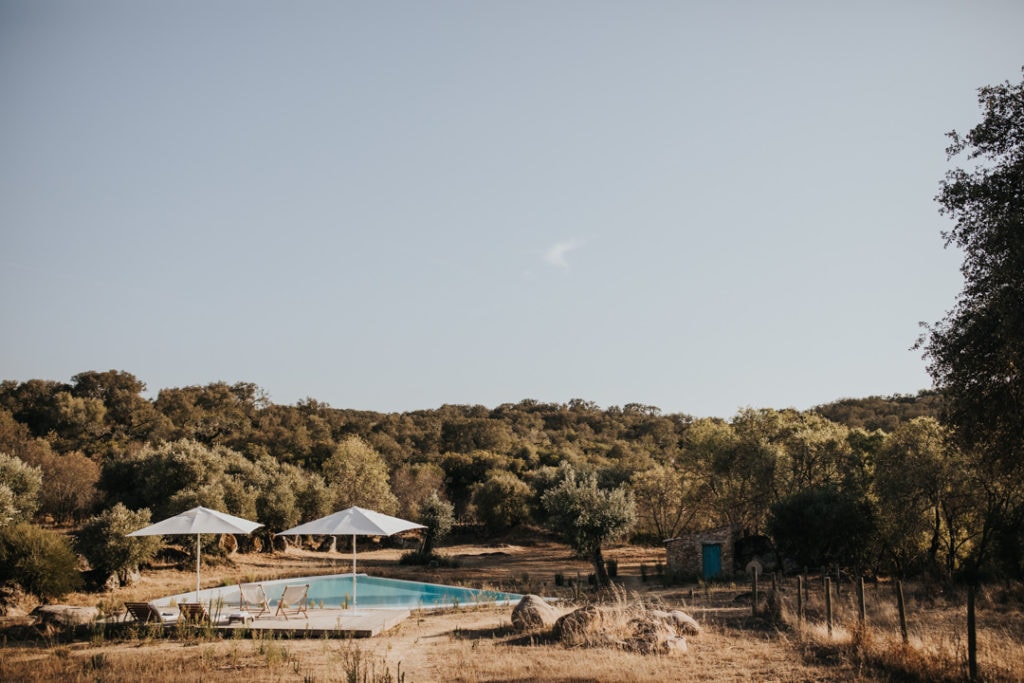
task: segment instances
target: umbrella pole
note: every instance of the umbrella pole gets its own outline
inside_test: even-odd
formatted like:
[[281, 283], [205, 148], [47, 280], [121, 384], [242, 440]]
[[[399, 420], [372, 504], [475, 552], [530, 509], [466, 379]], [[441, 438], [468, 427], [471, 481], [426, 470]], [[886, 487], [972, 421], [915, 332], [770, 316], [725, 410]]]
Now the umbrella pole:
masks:
[[196, 603], [199, 603], [200, 579], [200, 550], [201, 552], [200, 534], [198, 532], [196, 538], [196, 572], [197, 576], [196, 583]]
[[355, 615], [357, 611], [357, 595], [356, 562], [356, 536], [354, 533], [352, 537], [353, 555], [353, 615]]

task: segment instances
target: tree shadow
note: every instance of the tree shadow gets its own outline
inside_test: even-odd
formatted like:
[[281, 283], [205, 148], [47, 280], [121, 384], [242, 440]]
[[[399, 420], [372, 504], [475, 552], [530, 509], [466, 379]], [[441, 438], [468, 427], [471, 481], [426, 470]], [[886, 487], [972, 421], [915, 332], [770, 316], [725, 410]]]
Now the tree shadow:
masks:
[[473, 629], [455, 628], [451, 634], [455, 639], [466, 640], [488, 640], [499, 641], [502, 645], [519, 646], [528, 646], [550, 644], [558, 642], [551, 631], [534, 631], [526, 633], [519, 632], [512, 625], [502, 625], [504, 626]]

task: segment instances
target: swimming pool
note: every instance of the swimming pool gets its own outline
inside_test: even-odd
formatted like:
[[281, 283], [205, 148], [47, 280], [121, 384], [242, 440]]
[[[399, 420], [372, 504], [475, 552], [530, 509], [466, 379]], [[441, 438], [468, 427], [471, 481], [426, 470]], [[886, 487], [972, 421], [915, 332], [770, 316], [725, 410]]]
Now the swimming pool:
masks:
[[[521, 594], [385, 578], [357, 574], [356, 579], [357, 602], [359, 608], [378, 609], [426, 609], [483, 604], [516, 604], [522, 598]], [[352, 607], [353, 574], [338, 574], [292, 578], [260, 582], [272, 607], [276, 607], [285, 585], [310, 584], [308, 598], [311, 606], [327, 608]], [[198, 599], [205, 604], [218, 603], [228, 606], [239, 604], [239, 591], [237, 585], [201, 590]], [[154, 601], [158, 605], [195, 601], [197, 594], [193, 591]]]

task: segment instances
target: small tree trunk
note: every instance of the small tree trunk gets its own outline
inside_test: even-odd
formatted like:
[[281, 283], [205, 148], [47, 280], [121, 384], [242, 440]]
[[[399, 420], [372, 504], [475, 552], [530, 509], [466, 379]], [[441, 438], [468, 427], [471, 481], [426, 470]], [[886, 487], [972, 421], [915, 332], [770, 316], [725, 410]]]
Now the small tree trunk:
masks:
[[434, 542], [434, 537], [429, 529], [423, 536], [419, 552], [419, 555], [423, 558], [428, 558], [433, 554]]
[[600, 545], [598, 545], [592, 550], [591, 557], [595, 570], [595, 577], [597, 588], [607, 587], [610, 583], [610, 579], [608, 575]]
[[936, 568], [939, 566], [938, 555], [940, 547], [941, 523], [941, 514], [939, 506], [937, 504], [934, 508], [934, 516], [932, 534], [928, 552], [928, 556], [929, 568]]

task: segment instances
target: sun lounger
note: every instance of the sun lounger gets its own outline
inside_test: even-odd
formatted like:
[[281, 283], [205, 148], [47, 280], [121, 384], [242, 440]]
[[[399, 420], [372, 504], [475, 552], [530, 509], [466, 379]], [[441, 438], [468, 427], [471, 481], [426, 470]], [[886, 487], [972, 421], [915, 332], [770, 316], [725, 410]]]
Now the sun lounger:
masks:
[[285, 587], [281, 597], [278, 601], [278, 605], [274, 616], [282, 615], [287, 619], [289, 614], [295, 615], [304, 614], [308, 619], [307, 604], [309, 585], [289, 585]]
[[180, 619], [186, 623], [199, 624], [207, 624], [212, 623], [211, 617], [205, 606], [201, 603], [182, 603], [179, 605], [180, 613]]
[[168, 608], [161, 608], [147, 602], [124, 602], [127, 611], [126, 616], [130, 615], [137, 623], [160, 623], [162, 624], [173, 623], [178, 619], [178, 613], [172, 611]]
[[240, 597], [239, 608], [242, 613], [247, 613], [251, 618], [255, 618], [265, 613], [269, 613], [271, 609], [267, 596], [261, 584], [239, 584]]

